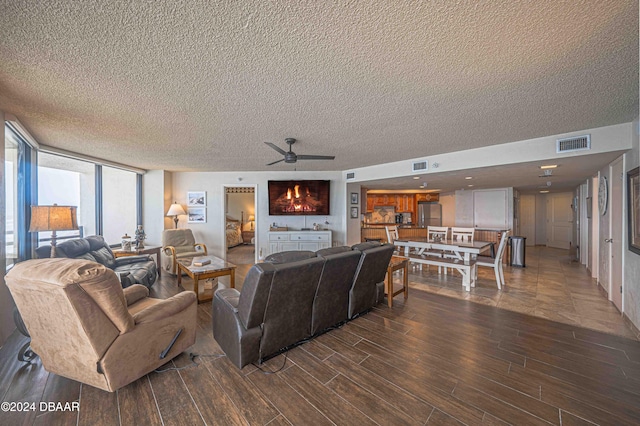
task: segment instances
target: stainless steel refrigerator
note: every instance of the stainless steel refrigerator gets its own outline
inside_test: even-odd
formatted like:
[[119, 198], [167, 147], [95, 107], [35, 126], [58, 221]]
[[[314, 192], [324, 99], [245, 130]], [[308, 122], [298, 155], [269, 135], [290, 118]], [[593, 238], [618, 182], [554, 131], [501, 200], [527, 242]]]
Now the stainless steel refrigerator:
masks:
[[439, 203], [427, 202], [418, 202], [418, 210], [417, 214], [418, 218], [418, 226], [426, 228], [428, 226], [442, 226], [442, 207]]

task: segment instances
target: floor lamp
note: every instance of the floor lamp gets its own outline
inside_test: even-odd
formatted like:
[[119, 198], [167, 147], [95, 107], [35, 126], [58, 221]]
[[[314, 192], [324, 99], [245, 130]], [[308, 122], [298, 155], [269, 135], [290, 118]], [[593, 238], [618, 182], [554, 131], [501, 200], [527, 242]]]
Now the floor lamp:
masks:
[[173, 218], [175, 225], [175, 229], [179, 228], [178, 227], [178, 215], [186, 215], [186, 213], [184, 209], [181, 205], [176, 202], [174, 202], [170, 207], [167, 213], [166, 212], [166, 216], [173, 216]]
[[31, 219], [29, 232], [38, 232], [51, 231], [51, 253], [50, 257], [56, 257], [56, 247], [57, 231], [74, 230], [78, 230], [77, 217], [77, 206], [59, 206], [55, 204], [50, 206], [31, 206]]

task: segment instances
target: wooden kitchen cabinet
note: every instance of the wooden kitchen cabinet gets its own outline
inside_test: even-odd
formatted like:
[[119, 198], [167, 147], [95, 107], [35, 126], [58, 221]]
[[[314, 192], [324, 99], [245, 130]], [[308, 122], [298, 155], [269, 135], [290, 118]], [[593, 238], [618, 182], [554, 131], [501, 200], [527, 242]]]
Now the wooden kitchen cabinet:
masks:
[[417, 193], [419, 194], [415, 194], [416, 202], [438, 202], [439, 200], [439, 194], [437, 193]]
[[385, 206], [394, 206], [396, 213], [413, 213], [416, 211], [415, 204], [416, 203], [414, 194], [373, 194], [371, 195], [367, 195], [366, 212], [373, 212], [374, 208]]

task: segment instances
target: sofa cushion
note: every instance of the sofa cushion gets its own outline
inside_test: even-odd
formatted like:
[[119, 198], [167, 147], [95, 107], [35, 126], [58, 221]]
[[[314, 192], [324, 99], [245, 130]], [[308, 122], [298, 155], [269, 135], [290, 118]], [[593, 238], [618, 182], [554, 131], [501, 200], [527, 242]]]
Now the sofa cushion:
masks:
[[175, 229], [173, 230], [167, 230], [163, 231], [163, 246], [171, 246], [175, 247], [177, 252], [178, 252], [184, 248], [186, 250], [193, 250], [193, 246], [195, 245], [195, 239], [190, 229]]
[[115, 259], [111, 250], [107, 247], [103, 247], [99, 249], [89, 253], [95, 258], [97, 262], [102, 264], [108, 267], [113, 269], [115, 266]]
[[126, 264], [116, 267], [113, 271], [120, 273], [130, 273], [127, 277], [128, 281], [124, 280], [122, 282], [123, 287], [127, 287], [129, 285], [138, 283], [149, 287], [155, 282], [157, 271], [156, 263], [152, 260]]
[[85, 239], [71, 239], [73, 240], [68, 240], [61, 243], [57, 244], [56, 249], [56, 257], [76, 258], [90, 251], [90, 247], [89, 242]]
[[275, 253], [269, 255], [265, 258], [265, 262], [276, 264], [280, 264], [299, 261], [304, 260], [311, 258], [316, 257], [316, 253], [311, 251], [303, 250], [297, 250], [295, 251], [286, 251]]
[[381, 246], [381, 243], [376, 241], [368, 241], [370, 242], [359, 243], [352, 246], [352, 249], [362, 251], [372, 248]]
[[333, 247], [321, 249], [316, 251], [316, 256], [327, 256], [335, 254], [344, 253], [342, 252], [352, 251], [352, 248], [348, 246], [340, 246], [336, 247]]

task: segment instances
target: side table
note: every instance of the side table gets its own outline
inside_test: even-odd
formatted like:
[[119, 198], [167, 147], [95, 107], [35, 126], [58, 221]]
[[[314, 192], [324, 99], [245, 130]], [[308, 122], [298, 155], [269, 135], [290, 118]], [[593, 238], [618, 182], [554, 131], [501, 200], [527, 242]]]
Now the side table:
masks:
[[253, 239], [255, 236], [255, 231], [242, 231], [242, 236], [243, 244], [253, 244]]
[[160, 278], [162, 269], [161, 264], [161, 246], [150, 246], [139, 249], [133, 249], [130, 251], [125, 251], [121, 249], [112, 250], [115, 258], [123, 257], [128, 256], [132, 256], [146, 254], [154, 255], [155, 253], [156, 259], [157, 269], [158, 275]]
[[[404, 298], [408, 299], [408, 268], [409, 258], [398, 256], [392, 256], [387, 269], [387, 275], [385, 283], [385, 292], [387, 296], [389, 308], [393, 306], [393, 297], [401, 293], [404, 293]], [[393, 273], [397, 270], [403, 270], [403, 287], [394, 292], [393, 277]]]

